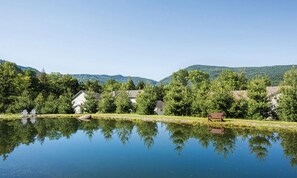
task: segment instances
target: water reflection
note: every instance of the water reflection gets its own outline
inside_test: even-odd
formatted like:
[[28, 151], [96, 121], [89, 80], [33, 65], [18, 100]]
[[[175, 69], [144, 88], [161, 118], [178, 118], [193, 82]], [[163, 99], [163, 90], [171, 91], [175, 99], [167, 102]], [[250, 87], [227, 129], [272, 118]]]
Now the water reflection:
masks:
[[[13, 152], [15, 148], [23, 144], [29, 145], [38, 142], [43, 143], [46, 138], [52, 140], [58, 140], [63, 137], [69, 138], [78, 131], [83, 131], [91, 140], [97, 130], [103, 135], [106, 141], [112, 140], [114, 136], [118, 137], [122, 144], [129, 144], [129, 141], [135, 131], [147, 149], [152, 149], [158, 134], [158, 124], [153, 122], [140, 122], [108, 120], [93, 120], [90, 122], [82, 122], [75, 119], [39, 119], [31, 121], [22, 119], [13, 121], [0, 121], [0, 155], [4, 160], [8, 159], [9, 154]], [[226, 158], [236, 151], [236, 144], [239, 139], [247, 140], [250, 151], [258, 160], [265, 160], [269, 153], [269, 149], [278, 141], [280, 142], [285, 155], [290, 161], [292, 166], [297, 165], [297, 133], [285, 132], [275, 133], [267, 131], [261, 131], [242, 129], [212, 128], [205, 126], [182, 124], [177, 124], [169, 123], [164, 125], [170, 137], [171, 142], [174, 144], [174, 148], [178, 154], [182, 154], [182, 152], [187, 145], [188, 139], [193, 139], [199, 142], [201, 146], [208, 149], [213, 148], [216, 154], [222, 155]]]

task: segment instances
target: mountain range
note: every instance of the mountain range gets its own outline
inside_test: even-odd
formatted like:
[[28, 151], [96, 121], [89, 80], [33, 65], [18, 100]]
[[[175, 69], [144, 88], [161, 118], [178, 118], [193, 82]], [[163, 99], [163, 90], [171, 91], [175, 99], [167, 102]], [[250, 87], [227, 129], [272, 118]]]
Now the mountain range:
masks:
[[[253, 78], [257, 76], [262, 75], [268, 76], [271, 81], [272, 86], [274, 86], [279, 85], [283, 78], [284, 73], [292, 68], [293, 65], [277, 65], [273, 66], [253, 67], [230, 67], [218, 66], [198, 65], [193, 65], [186, 68], [185, 69], [189, 71], [193, 70], [197, 70], [205, 72], [209, 74], [210, 75], [210, 79], [213, 80], [218, 77], [220, 73], [224, 70], [230, 70], [236, 72], [241, 72], [245, 73], [246, 77], [249, 79]], [[167, 84], [170, 82], [172, 76], [169, 76], [160, 81], [160, 83]]]
[[[273, 86], [279, 85], [283, 78], [284, 73], [292, 68], [293, 65], [277, 65], [273, 66], [253, 67], [229, 67], [219, 66], [199, 65], [194, 65], [184, 68], [189, 71], [194, 70], [199, 70], [207, 73], [210, 75], [210, 79], [212, 80], [219, 76], [220, 73], [224, 70], [231, 70], [235, 72], [244, 72], [248, 79], [255, 77], [259, 75], [265, 75], [269, 77]], [[165, 85], [169, 83], [172, 77], [172, 75], [165, 78], [159, 82], [154, 80], [135, 76], [136, 77], [117, 75], [106, 75], [86, 74], [69, 74], [74, 77], [78, 79], [79, 82], [90, 80], [95, 80], [99, 81], [103, 83], [110, 79], [114, 79], [118, 82], [127, 82], [131, 78], [136, 85], [141, 80], [147, 83], [147, 82], [154, 85], [161, 83]], [[31, 67], [26, 67], [18, 65], [19, 68], [23, 70], [27, 69], [31, 69], [37, 72], [40, 72], [36, 69]], [[0, 59], [0, 64], [6, 61]]]

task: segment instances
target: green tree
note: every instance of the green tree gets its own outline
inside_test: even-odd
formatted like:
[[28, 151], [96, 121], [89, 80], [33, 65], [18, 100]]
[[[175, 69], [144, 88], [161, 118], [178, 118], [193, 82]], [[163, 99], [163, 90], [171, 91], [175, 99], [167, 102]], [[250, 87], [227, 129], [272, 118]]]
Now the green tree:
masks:
[[98, 102], [96, 98], [96, 93], [92, 91], [88, 91], [86, 94], [85, 98], [86, 100], [83, 105], [84, 112], [89, 113], [96, 113], [98, 108]]
[[222, 112], [227, 116], [225, 117], [230, 117], [230, 110], [234, 101], [233, 95], [232, 92], [232, 87], [229, 85], [224, 81], [218, 80], [216, 80], [212, 82], [211, 89], [210, 87], [211, 92], [208, 99], [209, 110], [208, 108], [209, 113], [214, 112]]
[[136, 102], [137, 100], [137, 113], [140, 114], [145, 115], [149, 115], [154, 114], [154, 110], [156, 106], [157, 96], [157, 95], [154, 90], [153, 87], [149, 86], [147, 86], [144, 88], [144, 92], [139, 94], [137, 97]]
[[187, 86], [188, 84], [188, 80], [189, 74], [187, 70], [183, 69], [184, 70], [180, 70], [172, 74], [174, 75], [172, 76], [173, 78], [171, 82], [172, 83], [178, 83], [182, 85], [183, 86]]
[[41, 109], [41, 114], [56, 114], [58, 111], [58, 102], [56, 97], [52, 94], [50, 94], [45, 101], [43, 107]]
[[0, 64], [0, 113], [3, 112], [5, 112], [8, 107], [12, 104], [13, 104], [16, 99], [16, 97], [20, 95], [22, 91], [20, 89], [20, 73], [22, 72], [17, 66], [15, 63], [6, 62], [2, 64]]
[[257, 119], [259, 120], [266, 119], [269, 115], [270, 106], [267, 97], [267, 87], [268, 81], [267, 83], [267, 78], [263, 77], [258, 77], [252, 80], [251, 80], [248, 86], [248, 95], [249, 99], [248, 106], [248, 117], [251, 119]]
[[229, 111], [230, 115], [230, 117], [235, 118], [245, 118], [247, 117], [248, 107], [248, 100], [244, 98], [240, 98], [240, 99], [234, 101], [236, 102], [233, 102], [231, 107]]
[[129, 79], [128, 82], [122, 84], [122, 89], [125, 90], [135, 90], [136, 88], [134, 83], [132, 79]]
[[72, 107], [72, 96], [70, 92], [67, 92], [62, 95], [61, 94], [59, 98], [58, 113], [61, 114], [70, 114], [74, 112], [74, 111]]
[[8, 112], [11, 113], [19, 113], [23, 111], [25, 109], [29, 112], [35, 107], [35, 103], [33, 99], [32, 100], [32, 96], [26, 89], [21, 95], [17, 97], [15, 103], [8, 108]]
[[209, 89], [210, 87], [210, 83], [207, 81], [203, 81], [205, 82], [202, 82], [198, 85], [192, 89], [192, 94], [193, 100], [191, 104], [191, 114], [195, 116], [204, 117], [205, 117], [208, 115], [208, 111], [209, 103], [207, 102], [210, 95]]
[[103, 89], [104, 87], [104, 91], [118, 91], [120, 88], [121, 86], [122, 85], [113, 79], [109, 79], [111, 80], [107, 80], [105, 83]]
[[83, 89], [84, 90], [89, 91], [93, 91], [97, 93], [102, 93], [103, 91], [103, 86], [96, 80], [89, 80], [81, 84], [81, 86]]
[[284, 80], [281, 86], [281, 95], [279, 100], [278, 113], [279, 116], [281, 120], [290, 121], [297, 121], [297, 69], [293, 68], [284, 74]]
[[102, 93], [99, 103], [99, 112], [104, 113], [114, 113], [116, 109], [115, 101], [114, 97], [113, 97], [111, 92], [107, 91], [106, 91]]
[[209, 74], [206, 73], [198, 70], [192, 70], [194, 71], [189, 71], [188, 79], [192, 86], [193, 87], [199, 88], [199, 86], [203, 83], [207, 81], [208, 83], [209, 79]]
[[183, 86], [182, 83], [175, 83], [170, 85], [170, 88], [165, 97], [165, 102], [166, 104], [164, 110], [164, 114], [166, 115], [170, 115], [183, 116], [190, 115], [191, 111], [191, 101], [190, 90], [187, 86]]
[[143, 90], [145, 88], [145, 84], [144, 81], [140, 80], [137, 85], [136, 88], [138, 90]]
[[116, 103], [116, 113], [130, 113], [132, 109], [132, 104], [130, 100], [126, 91], [118, 91], [116, 94], [115, 105]]
[[234, 72], [230, 70], [223, 70], [220, 74], [216, 80], [227, 83], [225, 84], [229, 86], [230, 86], [232, 90], [245, 90], [247, 87], [247, 83], [248, 81], [243, 72], [239, 73]]
[[35, 108], [37, 113], [42, 113], [42, 108], [44, 107], [45, 99], [43, 93], [39, 93], [37, 97], [35, 99]]

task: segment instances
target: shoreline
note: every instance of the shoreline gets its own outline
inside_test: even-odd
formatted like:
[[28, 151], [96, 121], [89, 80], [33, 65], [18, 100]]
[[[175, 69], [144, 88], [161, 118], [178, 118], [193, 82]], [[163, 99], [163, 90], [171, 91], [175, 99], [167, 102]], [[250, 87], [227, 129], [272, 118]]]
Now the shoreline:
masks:
[[[265, 130], [276, 131], [297, 131], [297, 122], [273, 121], [267, 121], [240, 119], [236, 119], [226, 118], [224, 122], [208, 122], [207, 118], [194, 117], [182, 116], [172, 116], [148, 115], [126, 114], [90, 114], [93, 119], [106, 119], [125, 120], [134, 121], [157, 122], [171, 123], [182, 124], [193, 124], [193, 125], [197, 124], [211, 126], [215, 127], [238, 128], [244, 128]], [[52, 118], [50, 119], [59, 118], [77, 118], [86, 114], [45, 114], [43, 115], [37, 115], [37, 118]], [[12, 120], [21, 119], [21, 114], [5, 114], [0, 116], [0, 120]]]

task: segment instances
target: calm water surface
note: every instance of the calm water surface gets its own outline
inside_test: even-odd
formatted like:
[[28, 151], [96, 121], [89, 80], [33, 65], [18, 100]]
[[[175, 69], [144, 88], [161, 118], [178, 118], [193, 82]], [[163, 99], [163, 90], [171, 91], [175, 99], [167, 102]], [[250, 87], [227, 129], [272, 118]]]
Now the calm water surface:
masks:
[[107, 120], [94, 120], [90, 122], [82, 122], [75, 119], [39, 119], [34, 123], [19, 120], [13, 121], [0, 121], [0, 128], [0, 177], [111, 177], [153, 177], [242, 177], [297, 177], [297, 134], [288, 132], [276, 133], [242, 129], [233, 129], [215, 128], [178, 124], [171, 124], [144, 122], [138, 122]]

